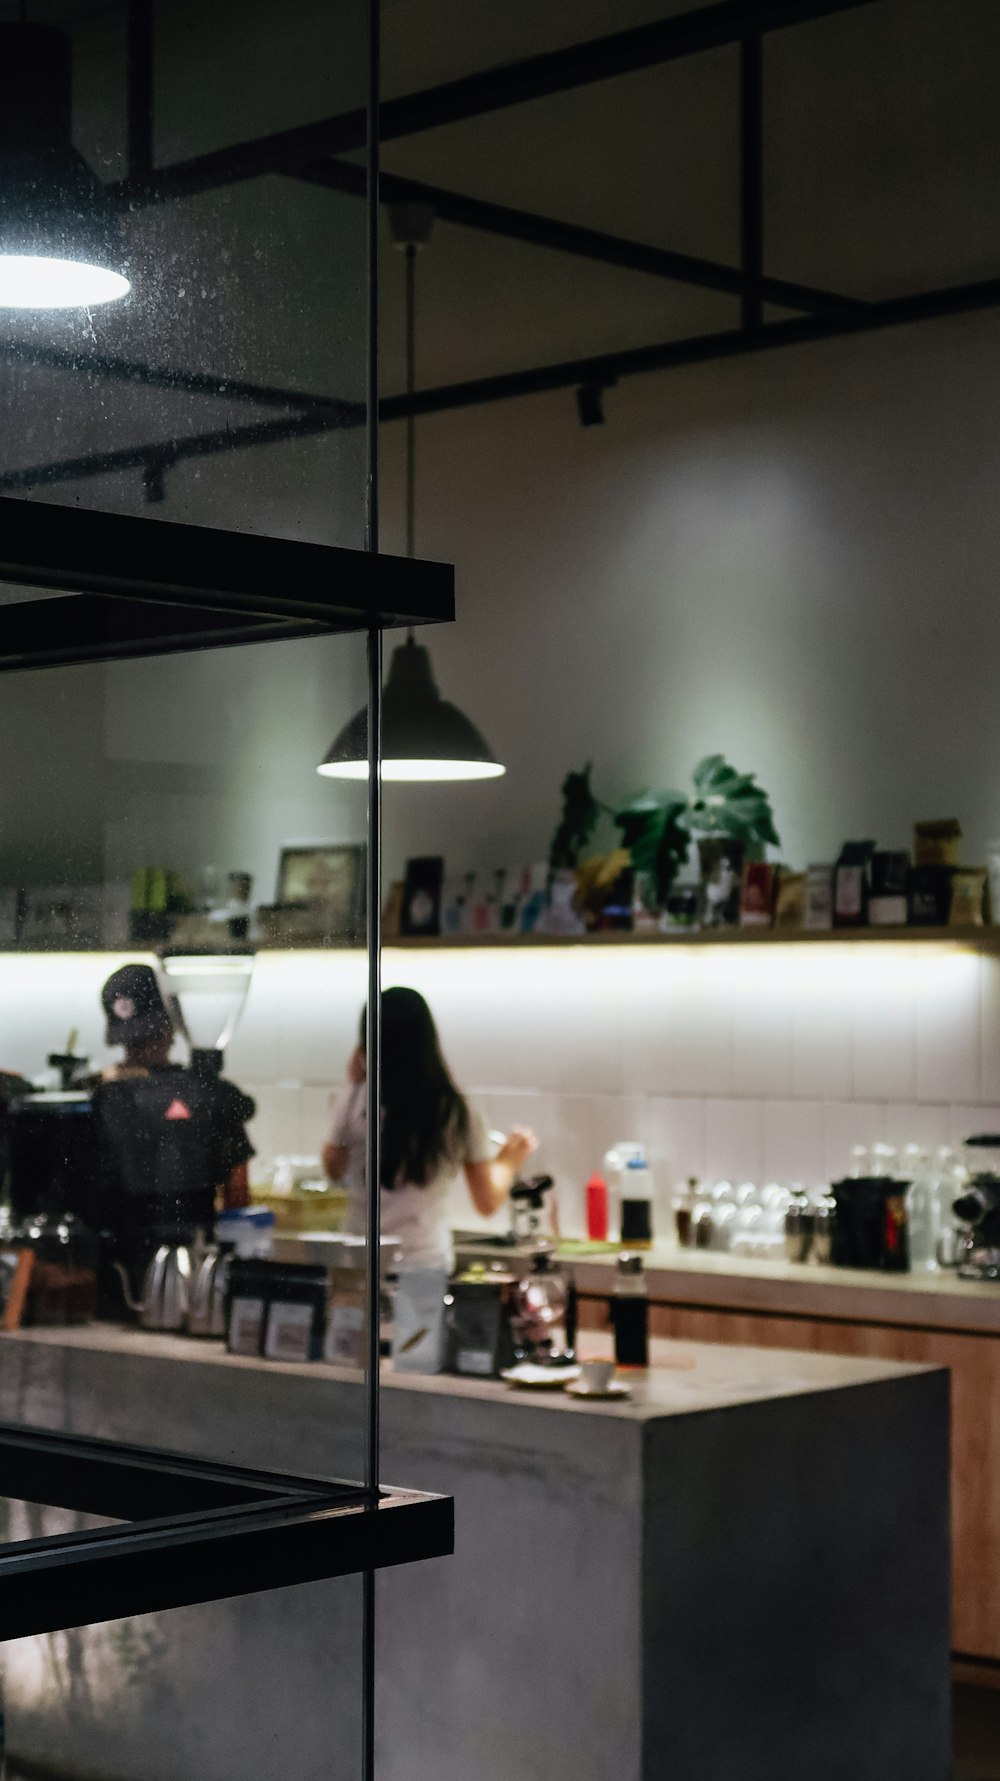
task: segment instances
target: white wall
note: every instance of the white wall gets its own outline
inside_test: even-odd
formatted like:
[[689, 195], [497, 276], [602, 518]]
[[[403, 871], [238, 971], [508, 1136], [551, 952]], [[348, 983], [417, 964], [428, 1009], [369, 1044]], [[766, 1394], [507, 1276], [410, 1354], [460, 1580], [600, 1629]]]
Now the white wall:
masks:
[[[394, 790], [385, 799], [391, 866], [420, 851], [443, 851], [452, 863], [484, 866], [543, 856], [558, 814], [559, 783], [567, 770], [593, 758], [597, 791], [612, 804], [642, 787], [683, 784], [700, 755], [721, 749], [771, 791], [786, 859], [828, 859], [846, 836], [875, 836], [883, 845], [908, 845], [914, 818], [958, 814], [973, 863], [1000, 827], [1000, 623], [997, 616], [1000, 328], [992, 316], [934, 324], [628, 381], [606, 395], [607, 425], [580, 430], [571, 391], [421, 421], [418, 428], [420, 549], [457, 563], [459, 624], [429, 639], [443, 690], [468, 708], [508, 767], [507, 779], [482, 786]], [[402, 438], [387, 428], [385, 458], [391, 516]]]

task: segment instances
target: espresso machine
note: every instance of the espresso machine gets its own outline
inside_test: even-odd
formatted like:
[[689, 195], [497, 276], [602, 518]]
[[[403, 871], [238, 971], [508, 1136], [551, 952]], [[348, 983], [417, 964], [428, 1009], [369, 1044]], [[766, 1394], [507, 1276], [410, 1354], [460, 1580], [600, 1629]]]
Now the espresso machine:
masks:
[[983, 1134], [966, 1139], [964, 1150], [970, 1178], [964, 1190], [953, 1202], [952, 1211], [959, 1225], [958, 1272], [961, 1278], [1000, 1281], [1000, 1134]]

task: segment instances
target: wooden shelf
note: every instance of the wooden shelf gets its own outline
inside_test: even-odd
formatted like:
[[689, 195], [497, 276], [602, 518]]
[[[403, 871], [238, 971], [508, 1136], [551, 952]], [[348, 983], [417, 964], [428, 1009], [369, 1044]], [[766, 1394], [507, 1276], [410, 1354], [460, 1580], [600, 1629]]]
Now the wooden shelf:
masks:
[[[1000, 953], [1000, 925], [977, 927], [898, 927], [810, 931], [798, 929], [731, 929], [665, 934], [654, 932], [590, 932], [580, 935], [495, 933], [385, 939], [384, 950], [416, 950], [423, 951], [651, 947], [662, 949], [774, 947], [779, 946], [870, 945], [948, 946], [988, 954]], [[154, 956], [155, 946], [123, 942], [115, 946], [0, 947], [0, 956], [48, 956], [93, 954]], [[362, 952], [363, 948], [344, 941], [285, 946], [271, 942], [255, 947], [262, 955], [347, 952]]]
[[390, 939], [383, 940], [384, 949], [450, 950], [495, 948], [499, 949], [628, 946], [648, 946], [672, 949], [698, 947], [855, 944], [947, 944], [987, 952], [1000, 951], [1000, 926], [975, 927], [897, 927], [821, 930], [758, 928], [730, 928], [674, 933], [614, 931], [567, 935], [498, 933]]

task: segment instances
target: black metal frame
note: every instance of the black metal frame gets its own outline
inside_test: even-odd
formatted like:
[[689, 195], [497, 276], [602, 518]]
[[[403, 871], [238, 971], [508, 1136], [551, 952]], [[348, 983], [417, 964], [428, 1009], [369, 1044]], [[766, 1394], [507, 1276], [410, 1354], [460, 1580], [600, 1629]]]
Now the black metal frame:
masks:
[[76, 594], [54, 606], [51, 599], [21, 600], [0, 608], [0, 672], [350, 631], [450, 621], [454, 616], [454, 573], [449, 566], [302, 542], [171, 523], [157, 524], [153, 544], [147, 519], [0, 498], [0, 583]]
[[[878, 0], [718, 0], [685, 13], [524, 59], [382, 103], [380, 139], [391, 140], [727, 46], [740, 50], [740, 264], [728, 266], [388, 174], [380, 174], [380, 202], [428, 202], [445, 221], [728, 294], [740, 302], [740, 325], [734, 329], [388, 397], [379, 402], [380, 420], [388, 421], [579, 385], [606, 387], [624, 377], [924, 319], [994, 307], [1000, 302], [998, 279], [876, 303], [769, 276], [763, 268], [762, 57], [767, 34], [876, 4]], [[20, 491], [133, 469], [143, 474], [148, 500], [162, 500], [165, 476], [176, 462], [364, 425], [365, 406], [330, 396], [95, 355], [92, 359], [13, 342], [0, 349], [10, 359], [288, 410], [277, 418], [234, 428], [221, 428], [0, 472], [0, 492]], [[152, 0], [129, 0], [129, 176], [110, 189], [124, 208], [167, 202], [270, 173], [282, 173], [360, 198], [368, 192], [365, 168], [336, 157], [366, 145], [367, 113], [361, 109], [156, 169], [152, 163]], [[765, 322], [765, 303], [805, 312], [791, 321]]]
[[0, 1490], [6, 1497], [116, 1520], [116, 1525], [0, 1546], [0, 1641], [384, 1568], [452, 1553], [454, 1540], [452, 1499], [390, 1488], [374, 1494], [349, 1484], [213, 1464], [144, 1448], [0, 1424]]

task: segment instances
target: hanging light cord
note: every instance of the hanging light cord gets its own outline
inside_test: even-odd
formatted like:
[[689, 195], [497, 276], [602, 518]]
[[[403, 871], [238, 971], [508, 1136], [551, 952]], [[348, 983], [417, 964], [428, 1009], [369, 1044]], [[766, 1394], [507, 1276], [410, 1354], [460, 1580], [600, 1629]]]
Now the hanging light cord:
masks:
[[[412, 398], [415, 388], [415, 355], [416, 245], [412, 240], [405, 245], [405, 380], [407, 397]], [[409, 405], [406, 417], [406, 488], [405, 501], [406, 557], [413, 560], [415, 553], [415, 417]], [[408, 641], [414, 642], [413, 626], [408, 627]]]
[[[416, 243], [408, 242], [405, 248], [405, 329], [406, 393], [408, 400], [413, 398], [415, 387], [415, 357]], [[415, 554], [415, 417], [410, 406], [406, 418], [406, 556], [412, 559]]]

